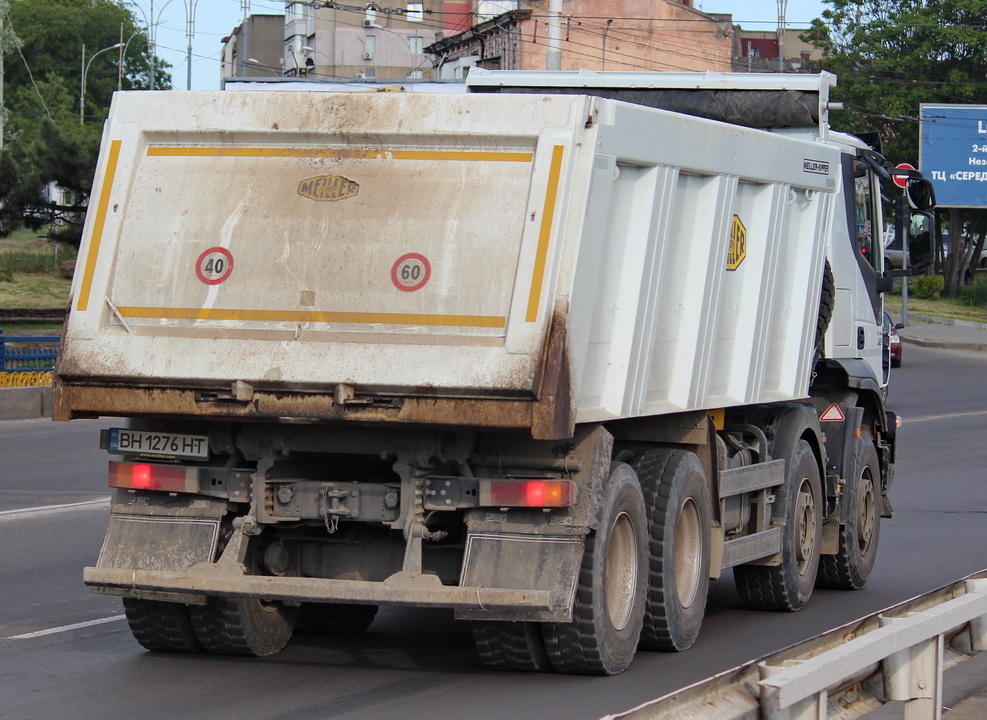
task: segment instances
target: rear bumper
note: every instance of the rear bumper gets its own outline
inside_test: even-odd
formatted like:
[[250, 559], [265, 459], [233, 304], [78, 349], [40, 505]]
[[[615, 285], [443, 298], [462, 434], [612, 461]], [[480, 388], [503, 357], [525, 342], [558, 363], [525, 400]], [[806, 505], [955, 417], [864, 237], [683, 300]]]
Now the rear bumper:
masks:
[[158, 595], [167, 594], [190, 604], [203, 604], [206, 596], [251, 597], [290, 602], [346, 603], [403, 606], [452, 608], [470, 617], [479, 617], [488, 613], [500, 616], [506, 611], [519, 611], [519, 616], [548, 613], [561, 621], [569, 620], [571, 610], [553, 607], [551, 591], [545, 590], [525, 590], [479, 587], [444, 586], [435, 575], [412, 575], [400, 572], [381, 582], [375, 582], [296, 577], [253, 576], [233, 573], [215, 564], [203, 564], [182, 572], [117, 568], [87, 567], [84, 571], [85, 584], [111, 594], [140, 597], [147, 593]]

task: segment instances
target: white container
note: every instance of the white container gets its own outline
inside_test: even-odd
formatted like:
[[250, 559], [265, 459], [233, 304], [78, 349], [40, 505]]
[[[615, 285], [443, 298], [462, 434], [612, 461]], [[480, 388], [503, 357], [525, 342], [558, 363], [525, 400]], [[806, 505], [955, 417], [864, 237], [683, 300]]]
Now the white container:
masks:
[[[358, 394], [404, 398], [503, 399], [532, 403], [549, 391], [570, 407], [572, 421], [584, 422], [806, 397], [830, 206], [840, 176], [836, 147], [604, 99], [573, 95], [521, 95], [295, 92], [139, 93], [117, 93], [104, 136], [58, 371], [63, 388], [90, 385], [210, 389], [242, 382], [257, 392], [298, 392], [331, 395], [344, 385]], [[127, 408], [85, 406], [65, 394], [68, 412], [112, 414]]]

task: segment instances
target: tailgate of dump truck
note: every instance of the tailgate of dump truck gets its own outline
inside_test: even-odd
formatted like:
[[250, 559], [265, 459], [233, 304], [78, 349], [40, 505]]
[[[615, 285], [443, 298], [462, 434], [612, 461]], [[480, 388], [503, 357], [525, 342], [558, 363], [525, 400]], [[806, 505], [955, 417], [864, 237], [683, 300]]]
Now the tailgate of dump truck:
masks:
[[62, 382], [214, 387], [240, 381], [257, 388], [317, 390], [342, 384], [384, 393], [524, 397], [534, 393], [552, 311], [557, 225], [562, 213], [576, 138], [585, 125], [585, 97], [519, 98], [505, 114], [503, 99], [457, 94], [430, 96], [394, 93], [226, 93], [118, 93], [106, 131], [77, 273], [59, 373]]

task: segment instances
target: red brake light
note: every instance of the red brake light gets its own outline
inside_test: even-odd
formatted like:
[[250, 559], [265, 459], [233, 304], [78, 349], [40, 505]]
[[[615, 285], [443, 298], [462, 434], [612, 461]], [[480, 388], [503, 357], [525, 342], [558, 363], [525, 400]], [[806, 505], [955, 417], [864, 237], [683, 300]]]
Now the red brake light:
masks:
[[152, 489], [151, 470], [151, 466], [147, 464], [133, 465], [131, 469], [132, 473], [131, 478], [133, 487], [139, 489]]
[[569, 507], [571, 503], [571, 482], [555, 480], [482, 480], [480, 484], [480, 506], [501, 507]]
[[108, 485], [115, 488], [194, 493], [198, 491], [198, 472], [196, 468], [142, 463], [128, 463], [111, 461], [109, 464]]

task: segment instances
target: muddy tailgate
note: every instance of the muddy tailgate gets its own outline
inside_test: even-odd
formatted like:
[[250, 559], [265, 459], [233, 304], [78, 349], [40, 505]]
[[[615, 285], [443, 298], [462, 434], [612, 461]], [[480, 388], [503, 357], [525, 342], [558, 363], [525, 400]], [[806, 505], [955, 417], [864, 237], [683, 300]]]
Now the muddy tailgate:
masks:
[[518, 397], [533, 393], [552, 308], [565, 195], [571, 188], [576, 141], [585, 123], [585, 99], [380, 93], [228, 92], [224, 93], [117, 93], [105, 133], [58, 371], [62, 382], [207, 387], [242, 381], [259, 388], [318, 390], [340, 384], [383, 392]]

